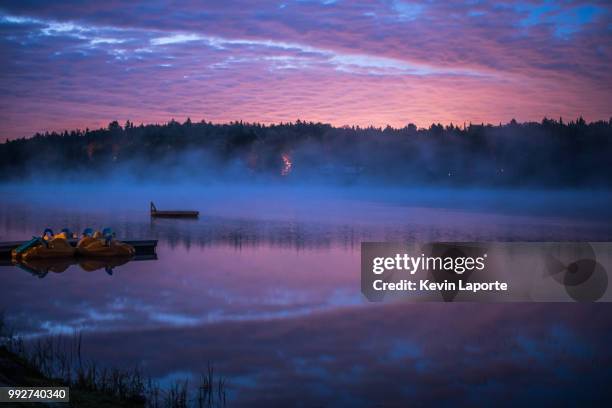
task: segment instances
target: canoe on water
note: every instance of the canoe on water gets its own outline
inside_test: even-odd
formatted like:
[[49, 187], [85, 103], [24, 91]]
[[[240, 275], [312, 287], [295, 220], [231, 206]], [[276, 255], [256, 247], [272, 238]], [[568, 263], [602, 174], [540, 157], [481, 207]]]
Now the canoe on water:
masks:
[[180, 210], [158, 210], [152, 201], [150, 204], [150, 211], [151, 217], [155, 217], [178, 218], [196, 218], [200, 215], [198, 211]]

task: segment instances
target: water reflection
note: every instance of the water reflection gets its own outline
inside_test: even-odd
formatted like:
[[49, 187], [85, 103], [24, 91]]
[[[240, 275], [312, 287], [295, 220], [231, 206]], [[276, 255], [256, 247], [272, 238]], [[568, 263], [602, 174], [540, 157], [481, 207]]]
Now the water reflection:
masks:
[[115, 257], [93, 258], [59, 258], [37, 259], [33, 259], [14, 261], [10, 261], [13, 265], [40, 278], [44, 278], [49, 272], [58, 273], [63, 273], [71, 266], [78, 265], [82, 271], [91, 272], [103, 269], [107, 274], [112, 275], [115, 268], [125, 264], [133, 260], [148, 260], [155, 259], [155, 256], [142, 256], [135, 258], [136, 257]]
[[[115, 269], [112, 277], [100, 272], [86, 273], [74, 264], [60, 274], [47, 274], [44, 282], [16, 268], [3, 268], [3, 284], [12, 290], [3, 291], [2, 304], [13, 315], [23, 333], [37, 334], [61, 332], [69, 328], [104, 330], [132, 329], [170, 325], [174, 326], [191, 325], [226, 320], [249, 320], [265, 318], [293, 316], [362, 302], [358, 284], [359, 253], [337, 248], [301, 251], [289, 248], [260, 247], [237, 250], [233, 247], [217, 246], [189, 250], [183, 246], [174, 248], [162, 243], [157, 248], [158, 261], [152, 262], [129, 262]], [[91, 316], [114, 316], [113, 320], [87, 320]]]
[[277, 319], [265, 319], [242, 322], [225, 321], [204, 325], [131, 330], [119, 336], [114, 333], [91, 333], [85, 339], [87, 345], [84, 351], [103, 361], [119, 364], [129, 361], [138, 361], [158, 378], [168, 378], [177, 373], [197, 375], [210, 360], [215, 362], [217, 371], [227, 376], [230, 406], [294, 406], [298, 400], [303, 406], [343, 406], [360, 407], [383, 406], [482, 406], [487, 401], [496, 401], [496, 406], [606, 406], [608, 381], [612, 373], [612, 356], [609, 345], [612, 340], [612, 321], [609, 305], [560, 304], [552, 305], [519, 304], [511, 305], [439, 304], [389, 304], [376, 306], [341, 308], [321, 313]]
[[570, 240], [603, 241], [612, 239], [609, 223], [575, 218], [516, 216], [491, 213], [481, 213], [444, 209], [366, 205], [358, 210], [348, 208], [345, 215], [349, 219], [327, 220], [324, 214], [314, 220], [265, 218], [247, 218], [239, 215], [230, 217], [210, 215], [203, 215], [197, 220], [151, 219], [147, 211], [127, 210], [123, 209], [90, 211], [75, 209], [68, 211], [54, 207], [41, 212], [39, 208], [0, 202], [0, 239], [4, 241], [24, 239], [46, 227], [68, 228], [74, 231], [81, 231], [88, 227], [101, 228], [110, 225], [120, 239], [158, 239], [173, 247], [177, 246], [202, 248], [215, 245], [230, 246], [236, 249], [261, 246], [303, 249], [338, 247], [351, 250], [359, 249], [361, 241], [566, 241]]
[[[457, 400], [478, 405], [479, 397], [495, 398], [500, 406], [527, 403], [534, 405], [602, 405], [605, 378], [612, 376], [610, 305], [546, 304], [479, 305], [467, 304], [368, 304], [359, 291], [359, 243], [364, 240], [405, 241], [612, 240], [611, 223], [574, 217], [515, 215], [370, 203], [311, 206], [295, 216], [278, 216], [262, 210], [227, 212], [211, 204], [198, 220], [150, 220], [147, 209], [129, 203], [107, 207], [103, 205], [45, 205], [36, 201], [0, 201], [0, 241], [23, 239], [48, 226], [80, 231], [86, 227], [112, 226], [119, 239], [159, 239], [156, 262], [129, 262], [119, 265], [97, 263], [29, 265], [46, 276], [42, 280], [11, 266], [1, 266], [0, 307], [18, 332], [27, 336], [69, 333], [84, 329], [85, 354], [111, 365], [131, 367], [138, 365], [159, 379], [201, 373], [209, 360], [228, 380], [231, 406], [293, 406], [298, 399], [305, 406], [405, 406], [415, 401], [423, 405], [456, 405]], [[509, 385], [517, 392], [511, 396], [504, 392]], [[103, 271], [112, 266], [112, 277]], [[279, 202], [268, 200], [274, 209]]]

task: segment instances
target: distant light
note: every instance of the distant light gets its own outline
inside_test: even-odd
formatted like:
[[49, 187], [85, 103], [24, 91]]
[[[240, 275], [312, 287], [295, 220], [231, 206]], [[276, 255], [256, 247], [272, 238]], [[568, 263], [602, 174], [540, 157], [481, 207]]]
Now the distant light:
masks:
[[281, 156], [283, 163], [283, 167], [281, 170], [281, 176], [286, 176], [290, 173], [292, 168], [292, 164], [290, 156], [288, 153], [283, 153]]

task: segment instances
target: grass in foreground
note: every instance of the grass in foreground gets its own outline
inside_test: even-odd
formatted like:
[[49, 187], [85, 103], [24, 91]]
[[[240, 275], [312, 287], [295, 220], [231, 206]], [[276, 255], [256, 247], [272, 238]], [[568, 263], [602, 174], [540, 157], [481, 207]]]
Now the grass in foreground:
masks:
[[199, 383], [192, 385], [188, 379], [173, 382], [168, 388], [163, 388], [156, 382], [136, 368], [131, 370], [105, 367], [93, 361], [85, 361], [82, 356], [82, 335], [79, 333], [69, 337], [62, 336], [48, 337], [27, 342], [7, 328], [2, 314], [0, 314], [0, 386], [70, 386], [71, 405], [75, 407], [128, 407], [175, 408], [198, 407], [217, 408], [226, 406], [226, 383], [223, 377], [215, 378], [213, 367], [209, 364]]

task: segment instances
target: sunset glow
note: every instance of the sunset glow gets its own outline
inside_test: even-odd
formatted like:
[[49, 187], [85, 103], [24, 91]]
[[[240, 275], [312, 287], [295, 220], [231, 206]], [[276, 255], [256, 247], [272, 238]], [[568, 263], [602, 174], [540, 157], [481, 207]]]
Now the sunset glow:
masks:
[[85, 4], [26, 3], [0, 6], [0, 47], [3, 56], [0, 113], [0, 139], [29, 136], [40, 131], [103, 127], [113, 120], [152, 123], [186, 119], [222, 122], [237, 120], [268, 123], [302, 120], [327, 122], [334, 125], [387, 126], [401, 127], [411, 122], [423, 127], [435, 122], [447, 124], [541, 120], [544, 116], [596, 120], [612, 117], [612, 59], [609, 3], [596, 1], [493, 3], [486, 2], [446, 3], [311, 1], [212, 2], [205, 5], [185, 3], [169, 6], [154, 1], [139, 5], [120, 1]]

